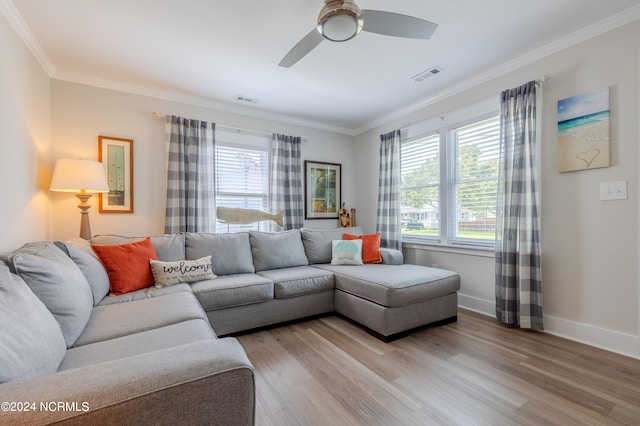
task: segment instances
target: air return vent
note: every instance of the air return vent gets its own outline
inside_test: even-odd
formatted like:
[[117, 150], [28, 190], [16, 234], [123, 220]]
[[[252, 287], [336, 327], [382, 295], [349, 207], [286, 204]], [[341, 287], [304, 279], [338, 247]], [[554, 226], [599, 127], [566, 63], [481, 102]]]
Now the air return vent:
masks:
[[442, 72], [444, 70], [440, 67], [436, 66], [434, 66], [425, 71], [418, 74], [410, 78], [416, 83], [421, 82], [428, 78], [432, 76], [434, 76]]
[[256, 104], [261, 100], [257, 98], [253, 98], [242, 95], [236, 95], [235, 100], [240, 102]]

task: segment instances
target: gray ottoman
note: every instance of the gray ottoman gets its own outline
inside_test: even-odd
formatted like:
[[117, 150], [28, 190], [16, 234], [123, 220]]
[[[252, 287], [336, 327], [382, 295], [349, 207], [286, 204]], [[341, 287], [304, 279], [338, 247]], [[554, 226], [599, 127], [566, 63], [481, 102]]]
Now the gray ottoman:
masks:
[[408, 264], [399, 265], [368, 264], [360, 266], [313, 265], [316, 267], [332, 271], [335, 276], [335, 311], [367, 327], [370, 332], [383, 340], [388, 341], [405, 335], [408, 330], [429, 324], [452, 322], [457, 320], [457, 292], [460, 288], [460, 278], [457, 273], [441, 269]]

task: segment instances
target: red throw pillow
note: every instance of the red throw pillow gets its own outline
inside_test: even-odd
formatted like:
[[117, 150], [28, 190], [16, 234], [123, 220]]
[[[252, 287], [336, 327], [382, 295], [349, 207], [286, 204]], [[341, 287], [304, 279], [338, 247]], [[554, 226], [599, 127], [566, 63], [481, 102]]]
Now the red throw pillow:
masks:
[[143, 240], [131, 243], [115, 245], [92, 245], [92, 247], [104, 265], [109, 277], [111, 291], [110, 295], [118, 295], [149, 287], [154, 284], [154, 281], [150, 266], [150, 259], [159, 260], [149, 237]]
[[378, 263], [382, 262], [382, 259], [380, 251], [380, 244], [381, 234], [379, 233], [374, 234], [357, 236], [355, 235], [345, 233], [343, 235], [343, 239], [348, 240], [360, 239], [363, 240], [362, 257], [363, 263]]

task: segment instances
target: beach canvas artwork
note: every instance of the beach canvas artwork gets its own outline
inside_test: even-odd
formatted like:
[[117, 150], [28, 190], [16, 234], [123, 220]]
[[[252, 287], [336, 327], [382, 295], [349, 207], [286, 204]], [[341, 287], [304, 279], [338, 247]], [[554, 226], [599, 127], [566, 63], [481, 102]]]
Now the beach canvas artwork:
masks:
[[603, 89], [578, 95], [564, 99], [558, 101], [558, 164], [560, 172], [566, 172], [606, 167], [610, 166], [610, 118], [609, 87]]

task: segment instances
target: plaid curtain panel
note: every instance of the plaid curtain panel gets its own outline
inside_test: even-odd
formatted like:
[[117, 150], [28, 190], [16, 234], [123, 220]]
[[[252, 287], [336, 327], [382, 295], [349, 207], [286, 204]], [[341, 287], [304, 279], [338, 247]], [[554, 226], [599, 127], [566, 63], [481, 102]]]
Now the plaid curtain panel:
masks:
[[536, 143], [536, 83], [532, 81], [522, 86], [503, 92], [501, 96], [501, 143], [498, 191], [495, 263], [496, 287], [496, 315], [498, 320], [510, 326], [543, 330], [541, 259], [538, 194], [535, 165]]
[[287, 136], [280, 134], [273, 134], [271, 150], [270, 173], [270, 209], [274, 212], [283, 211], [284, 215], [282, 227], [271, 221], [271, 230], [276, 231], [281, 229], [286, 230], [302, 228], [304, 217], [303, 180], [301, 154], [301, 137]]
[[401, 187], [401, 154], [401, 133], [399, 129], [394, 131], [380, 136], [380, 155], [378, 201], [377, 212], [377, 232], [381, 233], [381, 246], [383, 247], [401, 250], [402, 245], [401, 238], [401, 201], [400, 197]]
[[188, 232], [215, 232], [215, 188], [214, 184], [215, 156], [215, 141], [214, 132], [216, 124], [174, 116], [166, 116], [165, 121], [165, 129], [167, 137], [167, 192], [165, 222], [165, 233]]

